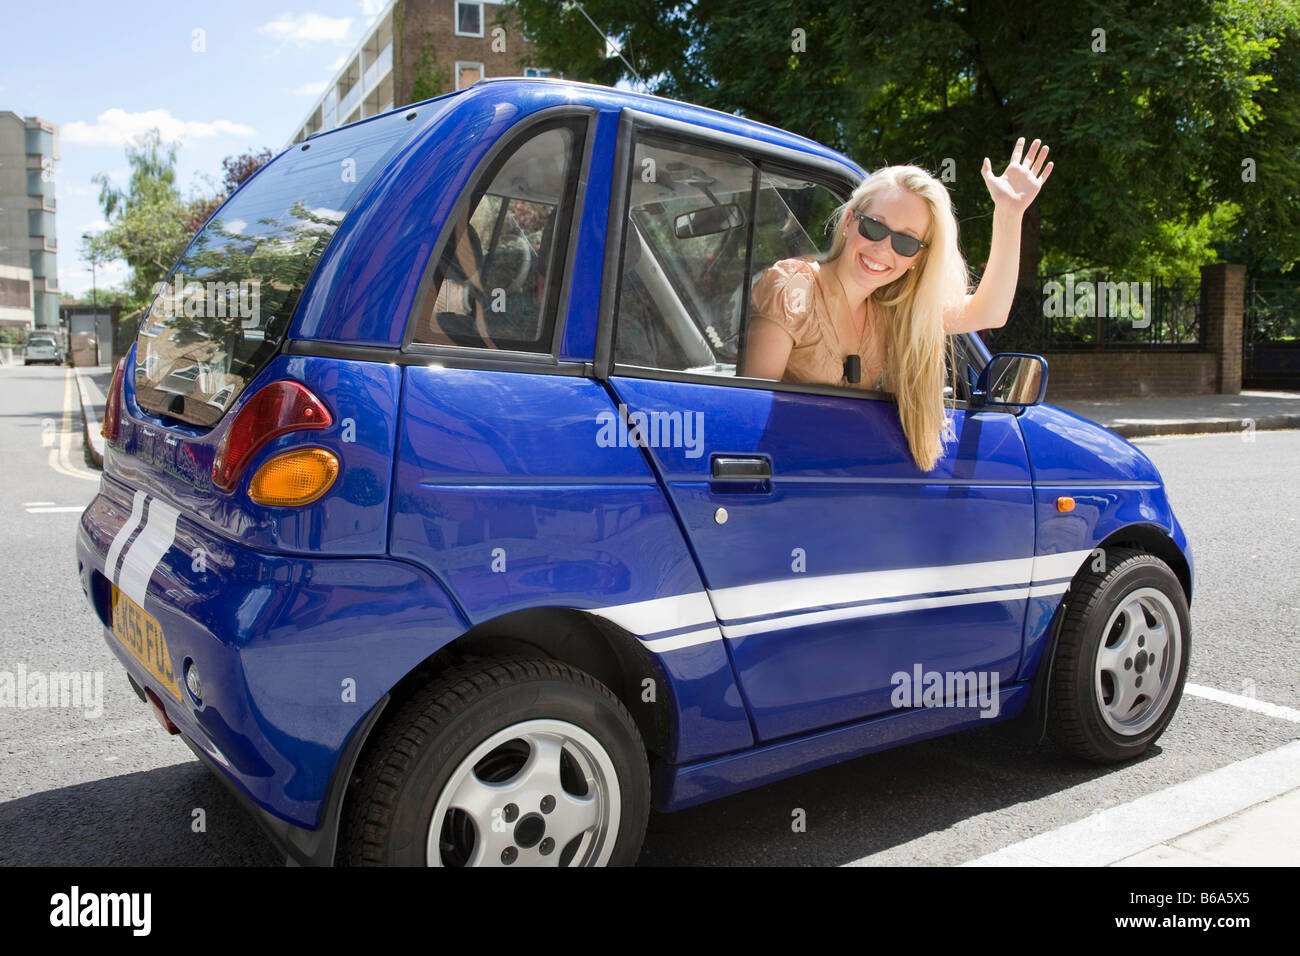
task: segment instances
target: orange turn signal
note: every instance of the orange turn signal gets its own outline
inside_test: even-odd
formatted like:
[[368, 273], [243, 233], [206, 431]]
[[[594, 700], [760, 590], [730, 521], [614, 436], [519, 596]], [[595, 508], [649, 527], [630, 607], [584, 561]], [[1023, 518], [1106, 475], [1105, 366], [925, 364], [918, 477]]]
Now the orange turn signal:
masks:
[[1075, 506], [1075, 501], [1073, 497], [1067, 496], [1060, 496], [1056, 502], [1056, 506], [1059, 512], [1068, 512], [1073, 510]]
[[339, 460], [334, 454], [322, 448], [305, 448], [285, 452], [270, 459], [257, 470], [250, 483], [249, 497], [260, 504], [275, 506], [299, 506], [315, 501], [329, 489], [338, 474]]

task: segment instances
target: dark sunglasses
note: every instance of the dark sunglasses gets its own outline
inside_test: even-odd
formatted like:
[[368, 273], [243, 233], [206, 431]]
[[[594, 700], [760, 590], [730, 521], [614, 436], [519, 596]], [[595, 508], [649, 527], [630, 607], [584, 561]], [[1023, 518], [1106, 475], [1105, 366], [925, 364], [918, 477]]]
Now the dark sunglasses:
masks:
[[890, 230], [887, 226], [875, 219], [863, 214], [857, 214], [853, 217], [858, 220], [858, 228], [861, 235], [872, 241], [880, 241], [887, 236], [891, 237], [893, 250], [900, 255], [909, 258], [913, 257], [928, 244], [907, 234]]

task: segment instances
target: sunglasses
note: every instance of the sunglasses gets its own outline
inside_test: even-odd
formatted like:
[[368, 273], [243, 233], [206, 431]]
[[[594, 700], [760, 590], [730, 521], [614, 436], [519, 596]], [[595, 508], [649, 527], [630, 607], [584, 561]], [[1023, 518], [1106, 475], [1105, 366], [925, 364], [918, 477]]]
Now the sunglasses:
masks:
[[895, 252], [902, 256], [909, 258], [913, 257], [928, 244], [910, 235], [892, 230], [879, 221], [864, 214], [856, 214], [853, 218], [857, 219], [859, 232], [863, 237], [873, 241], [880, 241], [887, 236], [891, 237], [891, 243]]

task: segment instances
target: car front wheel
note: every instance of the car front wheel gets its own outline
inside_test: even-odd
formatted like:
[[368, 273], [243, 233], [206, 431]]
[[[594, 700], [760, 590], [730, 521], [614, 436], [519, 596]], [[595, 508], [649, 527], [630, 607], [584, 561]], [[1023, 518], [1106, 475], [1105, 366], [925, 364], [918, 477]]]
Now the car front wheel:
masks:
[[593, 866], [633, 864], [639, 854], [649, 812], [649, 771], [639, 731], [621, 702], [605, 687], [584, 672], [552, 660], [484, 659], [449, 670], [408, 700], [380, 733], [358, 766], [341, 844], [346, 861], [353, 865], [502, 866]]
[[1071, 588], [1051, 679], [1050, 727], [1057, 742], [1076, 755], [1098, 762], [1118, 762], [1146, 751], [1166, 729], [1181, 699], [1189, 659], [1191, 629], [1186, 597], [1179, 581], [1167, 564], [1151, 554], [1125, 549], [1105, 551], [1104, 566], [1090, 571]]

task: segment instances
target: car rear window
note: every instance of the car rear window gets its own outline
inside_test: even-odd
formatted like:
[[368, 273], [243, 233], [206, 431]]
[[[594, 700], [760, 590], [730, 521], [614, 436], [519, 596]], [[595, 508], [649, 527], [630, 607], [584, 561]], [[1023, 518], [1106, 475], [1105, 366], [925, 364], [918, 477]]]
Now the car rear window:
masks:
[[299, 144], [280, 156], [241, 188], [194, 239], [157, 295], [138, 332], [135, 378], [137, 401], [146, 410], [200, 426], [212, 426], [278, 350], [305, 286], [344, 217], [389, 157], [417, 128], [400, 112]]

